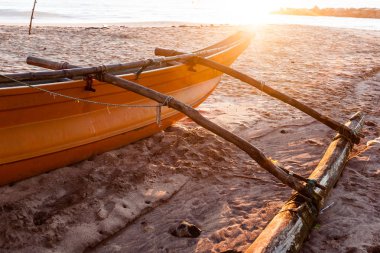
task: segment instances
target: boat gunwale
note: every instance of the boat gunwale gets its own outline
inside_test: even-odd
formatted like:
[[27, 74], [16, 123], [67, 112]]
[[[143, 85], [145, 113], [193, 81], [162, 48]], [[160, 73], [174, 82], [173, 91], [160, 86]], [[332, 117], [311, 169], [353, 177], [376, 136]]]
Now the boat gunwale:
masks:
[[[130, 91], [122, 90], [117, 90], [110, 92], [97, 95], [95, 93], [89, 93], [79, 97], [79, 98], [84, 99], [90, 99], [95, 102], [99, 101], [104, 102], [104, 101], [99, 100], [103, 98], [122, 94]], [[83, 80], [73, 80], [76, 82], [82, 82], [77, 84], [64, 87], [57, 87], [57, 84], [50, 84], [52, 88], [48, 91], [60, 91], [62, 92], [79, 88], [83, 88]], [[45, 92], [24, 86], [18, 88], [28, 88], [29, 90], [23, 93], [8, 94], [4, 96], [10, 97], [15, 96], [37, 94]], [[105, 82], [101, 82], [97, 80], [94, 80], [93, 88], [101, 86], [109, 88], [109, 84]], [[29, 107], [27, 106], [23, 106], [10, 109], [4, 109], [0, 108], [0, 113], [2, 112], [18, 110]], [[158, 83], [154, 83], [144, 84], [145, 87], [154, 88], [163, 84], [160, 82]], [[146, 99], [142, 98], [142, 99], [135, 100], [129, 103], [123, 103], [123, 105], [134, 105], [139, 103]], [[60, 101], [56, 100], [53, 104], [61, 104], [70, 103], [71, 101], [64, 98]], [[236, 57], [235, 53], [229, 57], [223, 59], [227, 61], [237, 58]], [[199, 66], [203, 68], [197, 72], [199, 73], [209, 71], [207, 67]], [[34, 107], [43, 107], [49, 105], [46, 103], [42, 103], [37, 105], [34, 105]], [[164, 81], [166, 82], [172, 82], [178, 79], [178, 77], [173, 78]], [[186, 78], [192, 76], [192, 73], [188, 73], [180, 78]], [[175, 90], [180, 90], [193, 85], [197, 83], [195, 83]], [[182, 64], [177, 66], [182, 68], [187, 66], [184, 64]], [[174, 71], [182, 72], [179, 68]], [[161, 73], [158, 75], [168, 75], [165, 73]]]
[[[212, 49], [214, 46], [222, 44], [223, 41], [227, 41], [228, 39], [234, 36], [240, 36], [232, 42], [227, 44], [232, 45], [219, 51], [206, 56], [204, 57], [207, 59], [213, 58], [223, 54], [236, 48], [249, 41], [251, 37], [246, 34], [248, 33], [239, 32], [222, 41], [214, 44], [208, 47], [202, 49], [194, 52], [201, 52], [204, 50]], [[71, 85], [67, 89], [79, 87], [83, 87], [83, 80], [70, 80], [66, 81], [49, 83], [35, 84], [30, 86], [36, 86], [42, 88], [51, 88], [48, 90], [57, 90], [59, 89], [64, 90], [66, 85]], [[141, 74], [139, 78], [142, 79], [142, 78], [152, 76], [159, 72], [163, 73], [168, 74], [167, 72], [172, 72], [176, 71], [180, 68], [186, 67], [186, 63], [181, 62], [180, 64], [176, 65], [160, 67], [150, 70], [145, 71]], [[18, 92], [15, 94], [3, 94], [9, 96], [16, 96], [21, 94], [38, 93], [42, 91], [37, 90], [25, 85], [20, 86], [4, 87], [0, 87], [0, 97], [2, 91], [7, 92]], [[129, 73], [125, 74], [121, 74], [116, 76], [124, 79], [128, 79], [128, 77], [134, 77], [137, 73]], [[99, 83], [94, 86], [100, 85]], [[134, 63], [133, 61], [128, 63]], [[25, 91], [19, 91], [23, 89]], [[26, 80], [22, 82], [27, 82]], [[147, 85], [146, 87], [151, 87]]]

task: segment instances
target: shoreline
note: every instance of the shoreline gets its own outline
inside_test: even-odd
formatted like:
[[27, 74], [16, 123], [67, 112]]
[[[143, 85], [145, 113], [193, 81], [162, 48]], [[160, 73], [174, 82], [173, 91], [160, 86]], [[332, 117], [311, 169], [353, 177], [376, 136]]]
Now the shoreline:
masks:
[[[91, 24], [87, 23], [65, 24], [37, 24], [32, 26], [32, 31], [31, 35], [34, 35], [33, 30], [36, 29], [52, 28], [53, 29], [57, 28], [62, 29], [67, 28], [72, 29], [77, 28], [92, 29], [96, 29], [125, 28], [137, 29], [160, 28], [208, 28], [206, 27], [213, 28], [231, 28], [255, 31], [263, 29], [266, 27], [294, 27], [317, 28], [325, 29], [338, 30], [373, 32], [380, 32], [380, 28], [378, 29], [372, 29], [349, 27], [343, 27], [329, 26], [310, 24], [271, 24], [273, 23], [266, 24], [246, 25], [224, 24], [202, 23], [174, 22], [134, 22], [132, 23], [95, 23]], [[28, 29], [30, 24], [14, 24], [0, 23], [0, 27], [8, 27], [23, 28]]]
[[283, 8], [279, 10], [272, 12], [273, 14], [286, 15], [314, 16], [340, 17], [359, 18], [365, 18], [380, 19], [380, 8], [320, 8], [316, 6], [310, 9], [308, 8]]
[[[269, 25], [296, 25], [316, 27], [323, 27], [343, 29], [352, 29], [374, 31], [380, 31], [380, 19], [357, 18], [347, 17], [319, 16], [286, 15], [286, 14], [273, 14], [275, 15], [270, 15], [262, 20], [258, 21], [253, 21], [250, 23], [242, 22], [244, 23], [234, 22], [229, 23], [217, 22], [203, 22], [181, 21], [143, 21], [133, 22], [129, 21], [125, 22], [67, 22], [62, 23], [58, 22], [39, 22], [34, 20], [32, 27], [102, 27], [117, 26], [140, 27], [144, 28], [153, 27], [164, 27], [187, 26], [224, 26], [259, 27]], [[0, 25], [7, 26], [14, 26], [16, 27], [29, 26], [29, 19], [25, 19], [24, 22], [0, 22]]]
[[[90, 23], [33, 23], [32, 26], [35, 27], [99, 27], [116, 26], [141, 27], [145, 28], [154, 27], [161, 27], [184, 26], [201, 26], [199, 27], [208, 26], [238, 26], [240, 25], [228, 24], [223, 24], [201, 23], [192, 22], [170, 21], [147, 21], [145, 22], [108, 22], [100, 23], [102, 22]], [[13, 26], [18, 27], [29, 26], [29, 23], [0, 23], [0, 26]]]

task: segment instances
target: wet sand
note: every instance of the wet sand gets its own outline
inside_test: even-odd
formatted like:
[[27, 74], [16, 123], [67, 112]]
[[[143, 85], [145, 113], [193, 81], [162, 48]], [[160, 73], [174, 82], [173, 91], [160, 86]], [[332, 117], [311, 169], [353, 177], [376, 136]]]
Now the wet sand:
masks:
[[[0, 187], [0, 252], [221, 252], [229, 250], [245, 251], [291, 194], [290, 190], [262, 169], [244, 153], [187, 119], [183, 119], [165, 131], [122, 148], [105, 153], [84, 161], [12, 185]], [[303, 252], [380, 252], [380, 183], [380, 32], [290, 25], [270, 25], [255, 29], [256, 36], [251, 45], [233, 66], [312, 106], [317, 110], [344, 122], [359, 109], [366, 114], [365, 137], [355, 149], [343, 175], [327, 202], [328, 208], [319, 217], [318, 222], [304, 246]], [[91, 27], [35, 27], [31, 36], [27, 36], [27, 28], [18, 26], [0, 26], [0, 73], [40, 69], [25, 64], [26, 57], [31, 54], [52, 59], [66, 61], [76, 65], [96, 65], [129, 61], [152, 57], [155, 46], [183, 51], [192, 51], [209, 45], [240, 29], [232, 26], [131, 27], [125, 26]], [[305, 176], [312, 172], [335, 133], [311, 118], [280, 102], [276, 101], [247, 85], [224, 75], [219, 87], [199, 108], [202, 114], [243, 137], [288, 168]], [[201, 235], [197, 239], [172, 237], [168, 229], [185, 219], [203, 229]]]

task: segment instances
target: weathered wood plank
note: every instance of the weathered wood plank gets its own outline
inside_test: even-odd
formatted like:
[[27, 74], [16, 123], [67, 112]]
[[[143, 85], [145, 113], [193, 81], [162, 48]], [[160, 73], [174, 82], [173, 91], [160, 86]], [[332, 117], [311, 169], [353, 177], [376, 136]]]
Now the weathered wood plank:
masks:
[[[315, 223], [320, 209], [324, 204], [329, 193], [339, 178], [344, 168], [353, 144], [340, 135], [337, 135], [327, 149], [319, 164], [309, 178], [315, 180], [326, 187], [326, 191], [316, 190], [322, 198], [317, 202], [317, 206], [307, 201], [297, 193], [293, 194], [289, 200], [285, 203], [280, 211], [271, 221], [248, 249], [245, 253], [299, 252], [303, 242], [306, 239]], [[346, 125], [356, 133], [360, 132], [363, 126], [364, 120], [364, 116], [358, 113], [354, 115]]]

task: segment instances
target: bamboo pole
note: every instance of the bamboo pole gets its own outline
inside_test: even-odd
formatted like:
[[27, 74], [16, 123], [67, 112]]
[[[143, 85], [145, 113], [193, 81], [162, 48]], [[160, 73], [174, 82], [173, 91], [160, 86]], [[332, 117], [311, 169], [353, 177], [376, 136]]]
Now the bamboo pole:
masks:
[[[347, 161], [350, 151], [354, 145], [340, 135], [337, 135], [329, 146], [319, 164], [309, 178], [315, 180], [326, 187], [325, 192], [319, 192], [322, 197], [316, 206], [307, 201], [298, 194], [293, 194], [289, 200], [285, 203], [279, 212], [266, 227], [245, 253], [299, 252], [303, 242], [308, 236], [316, 221], [320, 209], [324, 204], [329, 193], [339, 178]], [[364, 120], [364, 116], [358, 113], [352, 117], [350, 122], [346, 125], [356, 133], [360, 132], [363, 126]]]
[[34, 2], [31, 14], [29, 28], [29, 35], [31, 35], [32, 23], [33, 18], [34, 20], [34, 12], [37, 1], [38, 0], [34, 0]]
[[[214, 123], [203, 116], [196, 110], [189, 106], [171, 97], [141, 85], [121, 78], [108, 73], [103, 73], [101, 81], [109, 83], [151, 99], [176, 110], [184, 114], [190, 118], [196, 123], [235, 145], [245, 152], [263, 168], [273, 175], [283, 183], [287, 185], [301, 194], [309, 198], [313, 201], [319, 200], [319, 195], [314, 192], [314, 190], [307, 185], [306, 186], [289, 175], [275, 164], [263, 154], [263, 152], [245, 140]], [[54, 68], [59, 67], [59, 63], [44, 59], [38, 58], [29, 59], [28, 64], [31, 64], [48, 68]], [[75, 68], [80, 69], [76, 66], [67, 64], [67, 68]]]

